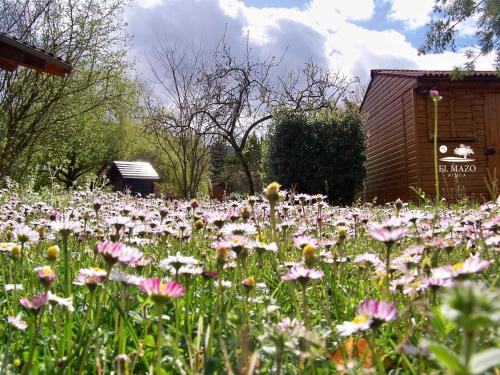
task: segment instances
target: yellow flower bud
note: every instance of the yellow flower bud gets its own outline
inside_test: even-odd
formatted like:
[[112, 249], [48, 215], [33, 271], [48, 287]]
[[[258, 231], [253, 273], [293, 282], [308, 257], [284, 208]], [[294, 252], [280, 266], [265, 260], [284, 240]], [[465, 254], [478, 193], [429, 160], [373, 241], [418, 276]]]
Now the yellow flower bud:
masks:
[[196, 199], [192, 199], [190, 203], [192, 208], [195, 209], [199, 207], [199, 201]]
[[246, 278], [242, 281], [243, 286], [249, 291], [255, 287], [256, 283], [255, 278], [251, 276]]
[[315, 260], [315, 256], [314, 258], [315, 253], [315, 249], [312, 245], [308, 244], [306, 244], [303, 249], [303, 255], [305, 264], [309, 267], [310, 267], [314, 264]]
[[264, 196], [272, 203], [276, 203], [279, 199], [279, 190], [281, 185], [280, 184], [276, 182], [271, 182], [264, 191]]
[[46, 251], [46, 258], [49, 260], [54, 261], [58, 259], [60, 254], [60, 250], [58, 246], [57, 245], [53, 245], [53, 246], [48, 247]]
[[224, 247], [219, 247], [218, 249], [217, 247], [216, 253], [217, 263], [220, 265], [218, 266], [223, 266], [227, 261], [227, 259], [229, 255], [229, 249]]
[[201, 219], [200, 219], [195, 222], [195, 227], [197, 230], [201, 230], [204, 226], [204, 221]]
[[11, 251], [11, 256], [15, 258], [19, 258], [21, 256], [22, 250], [21, 246], [17, 245], [13, 247]]

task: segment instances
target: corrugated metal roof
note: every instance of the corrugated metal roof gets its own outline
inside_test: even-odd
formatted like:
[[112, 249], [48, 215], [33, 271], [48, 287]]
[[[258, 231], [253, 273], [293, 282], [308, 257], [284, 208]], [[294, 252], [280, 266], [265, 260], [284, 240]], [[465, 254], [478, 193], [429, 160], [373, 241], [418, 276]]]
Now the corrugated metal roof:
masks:
[[159, 175], [155, 170], [150, 163], [146, 162], [115, 161], [114, 160], [112, 168], [116, 167], [118, 171], [122, 176], [124, 178], [136, 179], [155, 180], [159, 180]]
[[[403, 77], [412, 78], [449, 78], [453, 75], [453, 71], [435, 70], [399, 70], [375, 69], [371, 71], [371, 75], [372, 79], [375, 75], [387, 75]], [[500, 79], [499, 73], [495, 71], [474, 71], [473, 73], [467, 74], [465, 78], [495, 78]]]

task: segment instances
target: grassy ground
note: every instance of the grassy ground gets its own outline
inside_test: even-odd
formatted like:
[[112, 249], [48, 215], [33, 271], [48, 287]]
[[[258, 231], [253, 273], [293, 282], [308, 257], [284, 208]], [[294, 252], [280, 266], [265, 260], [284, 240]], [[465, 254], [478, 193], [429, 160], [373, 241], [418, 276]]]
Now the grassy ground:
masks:
[[500, 241], [500, 205], [442, 207], [409, 207], [401, 204], [342, 208], [328, 206], [322, 197], [300, 195], [286, 196], [275, 186], [269, 186], [264, 196], [235, 202], [166, 201], [87, 191], [42, 196], [14, 189], [3, 190], [0, 199], [0, 240], [2, 244], [1, 293], [2, 373], [84, 374], [205, 373], [275, 374], [382, 373], [494, 373], [498, 360], [500, 308], [498, 252]]

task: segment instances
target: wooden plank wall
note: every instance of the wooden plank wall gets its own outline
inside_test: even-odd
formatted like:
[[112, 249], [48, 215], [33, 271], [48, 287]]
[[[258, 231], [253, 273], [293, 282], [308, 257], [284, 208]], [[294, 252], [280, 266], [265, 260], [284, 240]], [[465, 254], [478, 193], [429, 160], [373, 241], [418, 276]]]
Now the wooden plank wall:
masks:
[[[461, 144], [471, 146], [475, 153], [469, 157], [476, 159], [472, 164], [476, 165], [477, 171], [458, 177], [447, 177], [440, 173], [441, 193], [450, 201], [466, 195], [482, 199], [487, 197], [487, 191], [484, 179], [488, 165], [488, 157], [483, 153], [488, 141], [486, 137], [485, 106], [485, 92], [492, 91], [500, 89], [499, 85], [484, 84], [480, 82], [428, 82], [425, 86], [436, 87], [445, 97], [439, 106], [439, 129], [438, 144], [447, 146], [449, 152], [444, 156], [453, 156], [453, 150]], [[433, 105], [429, 96], [415, 95], [416, 125], [418, 141], [420, 145], [419, 152], [420, 156], [421, 186], [430, 198], [434, 196], [433, 142], [431, 137], [433, 126]], [[440, 153], [438, 157], [444, 157]]]
[[[409, 184], [418, 181], [416, 167], [418, 159], [415, 136], [413, 101], [413, 90], [416, 80], [412, 78], [379, 75], [374, 77], [369, 91], [363, 105], [363, 112], [369, 116], [364, 128], [368, 136], [367, 145], [367, 179], [365, 183], [365, 200], [372, 200], [377, 197], [378, 202], [392, 201], [398, 198], [407, 200], [409, 196]], [[414, 169], [411, 173], [407, 173], [410, 169]]]
[[415, 114], [415, 92], [412, 86], [403, 95], [403, 109], [405, 133], [405, 144], [407, 155], [407, 165], [408, 181], [407, 186], [408, 198], [415, 198], [415, 194], [410, 190], [410, 186], [417, 187], [421, 185], [421, 177], [419, 165], [420, 165], [419, 142], [417, 135], [416, 137]]
[[485, 116], [486, 136], [487, 146], [495, 150], [495, 153], [489, 156], [488, 167], [493, 176], [496, 171], [496, 176], [500, 178], [500, 92], [494, 93], [485, 94]]

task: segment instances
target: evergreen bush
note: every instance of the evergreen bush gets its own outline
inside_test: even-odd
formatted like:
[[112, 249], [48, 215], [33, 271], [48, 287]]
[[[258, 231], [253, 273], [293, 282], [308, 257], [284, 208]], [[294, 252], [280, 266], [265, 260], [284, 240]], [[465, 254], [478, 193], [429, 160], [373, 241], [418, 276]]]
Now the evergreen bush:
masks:
[[362, 129], [363, 118], [359, 112], [354, 110], [322, 111], [310, 116], [302, 113], [285, 112], [278, 114], [275, 118], [268, 134], [268, 153], [266, 163], [267, 174], [268, 178], [280, 182], [284, 187], [303, 193], [313, 194], [320, 193], [328, 196], [330, 203], [343, 205], [352, 203], [356, 195], [362, 188], [366, 174], [365, 165], [365, 135]]

